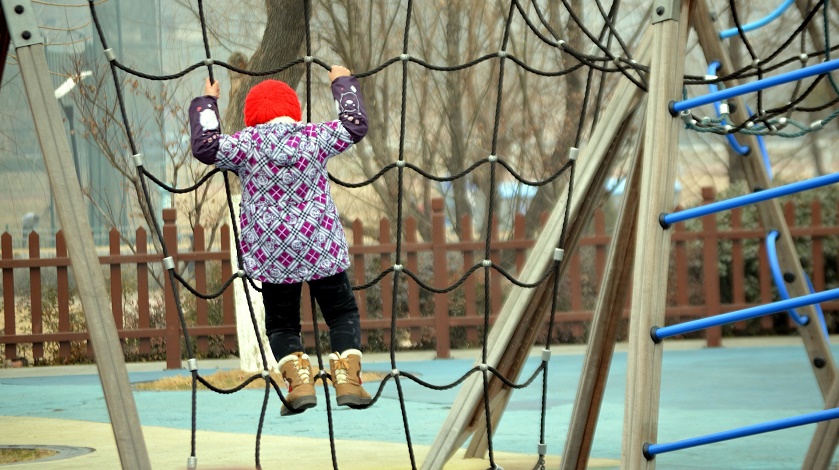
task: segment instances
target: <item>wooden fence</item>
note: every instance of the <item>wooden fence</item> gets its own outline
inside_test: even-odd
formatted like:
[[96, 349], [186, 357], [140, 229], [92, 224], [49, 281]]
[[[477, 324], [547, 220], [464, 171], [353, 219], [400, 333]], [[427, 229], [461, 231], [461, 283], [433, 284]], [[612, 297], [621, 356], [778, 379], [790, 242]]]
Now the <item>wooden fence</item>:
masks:
[[[701, 229], [687, 230], [684, 223], [674, 225], [666, 318], [670, 323], [722, 313], [772, 301], [775, 296], [765, 250], [765, 229], [743, 228], [742, 211], [737, 208], [730, 213], [730, 228], [721, 231], [714, 216], [701, 219]], [[19, 345], [30, 345], [33, 360], [43, 361], [45, 344], [54, 347], [53, 361], [67, 361], [72, 356], [71, 347], [89, 347], [83, 321], [71, 321], [70, 264], [62, 234], [57, 234], [55, 257], [44, 257], [39, 248], [39, 236], [33, 232], [28, 239], [28, 257], [14, 258], [11, 235], [4, 233], [0, 239], [0, 268], [2, 272], [4, 330], [0, 338], [6, 359], [20, 355]], [[467, 278], [459, 288], [449, 294], [428, 296], [410, 277], [402, 276], [404, 287], [397, 297], [397, 338], [391, 338], [393, 287], [391, 273], [369, 291], [357, 291], [364, 343], [372, 347], [388, 347], [394, 340], [402, 347], [436, 348], [438, 357], [448, 357], [454, 340], [456, 347], [479, 344], [483, 324], [484, 282], [482, 268]], [[141, 228], [135, 233], [136, 254], [121, 254], [120, 233], [111, 231], [109, 254], [99, 257], [104, 269], [108, 269], [113, 312], [121, 339], [134, 347], [139, 358], [164, 349], [168, 367], [179, 368], [182, 351], [180, 324], [171, 286], [165, 282], [162, 315], [151, 303], [156, 287], [150, 284], [150, 266], [159, 269], [162, 255], [148, 252], [146, 231]], [[442, 199], [432, 201], [432, 239], [419, 241], [416, 220], [406, 218], [401, 258], [403, 266], [436, 288], [445, 288], [459, 279], [466, 270], [484, 258], [485, 241], [473, 239], [471, 230], [463, 231], [458, 242], [449, 240]], [[593, 219], [590, 233], [581, 240], [579, 250], [565, 262], [573, 263], [563, 285], [553, 342], [584, 341], [605, 264], [609, 240], [604, 212], [599, 211]], [[205, 251], [204, 230], [198, 226], [192, 235], [195, 250], [179, 253], [175, 210], [163, 210], [164, 236], [171, 254], [181, 267], [188, 263], [197, 290], [203, 292], [231, 277], [229, 227], [220, 229], [222, 251]], [[206, 355], [211, 343], [229, 352], [237, 349], [233, 294], [230, 288], [217, 301], [193, 300], [188, 320], [189, 331], [198, 352]], [[380, 221], [378, 243], [366, 244], [361, 221], [353, 223], [350, 253], [353, 263], [351, 275], [358, 286], [383, 271], [393, 266], [395, 246], [389, 220]], [[826, 289], [826, 272], [839, 272], [839, 266], [826, 265], [825, 240], [839, 235], [839, 226], [823, 224], [823, 207], [814, 201], [809, 208], [813, 223], [805, 227], [795, 226], [795, 208], [787, 203], [785, 210], [793, 237], [809, 240], [812, 282], [817, 292]], [[524, 217], [516, 217], [508, 240], [493, 241], [490, 259], [519, 274], [535, 241], [526, 238]], [[510, 283], [492, 269], [489, 278], [490, 325], [495, 321]], [[735, 333], [749, 328], [761, 333], [778, 329], [777, 317], [765, 317], [751, 323], [742, 322], [731, 327]], [[51, 306], [44, 306], [46, 291], [41, 278], [46, 269], [55, 269], [55, 295]], [[29, 291], [22, 302], [15, 285], [15, 270], [28, 271]], [[306, 344], [312, 344], [312, 307], [304, 300], [303, 321]], [[132, 298], [133, 312], [127, 320], [123, 308], [126, 291], [137, 292]], [[720, 327], [705, 333], [709, 346], [719, 345]], [[839, 309], [839, 301], [822, 304], [827, 312]], [[714, 201], [713, 190], [704, 190], [705, 203]], [[131, 286], [123, 281], [123, 272], [131, 272]], [[747, 251], [759, 252], [757, 267]], [[497, 225], [493, 224], [493, 240], [499, 240]], [[192, 294], [179, 287], [182, 298]], [[721, 266], [728, 271], [722, 277], [718, 272]], [[467, 218], [461, 226], [473, 226]], [[310, 298], [304, 288], [303, 300]], [[207, 314], [212, 304], [215, 314]]]

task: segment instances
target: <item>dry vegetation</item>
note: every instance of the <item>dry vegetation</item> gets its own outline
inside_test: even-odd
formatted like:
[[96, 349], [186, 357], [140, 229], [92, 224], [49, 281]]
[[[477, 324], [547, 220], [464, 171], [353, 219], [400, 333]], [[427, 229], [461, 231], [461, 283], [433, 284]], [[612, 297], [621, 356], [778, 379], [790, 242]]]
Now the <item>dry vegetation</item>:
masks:
[[58, 452], [52, 450], [35, 448], [0, 448], [0, 465], [10, 464], [31, 461], [49, 457], [56, 454]]

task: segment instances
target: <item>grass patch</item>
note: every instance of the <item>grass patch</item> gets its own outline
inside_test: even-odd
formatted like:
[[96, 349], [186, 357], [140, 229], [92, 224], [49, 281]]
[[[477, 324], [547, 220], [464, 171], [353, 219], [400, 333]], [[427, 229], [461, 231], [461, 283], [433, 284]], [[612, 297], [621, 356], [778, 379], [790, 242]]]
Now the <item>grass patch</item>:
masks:
[[[153, 381], [134, 384], [135, 390], [148, 391], [175, 391], [192, 390], [192, 376], [172, 376]], [[231, 389], [237, 387], [246, 380], [255, 375], [260, 375], [239, 370], [222, 370], [209, 375], [202, 376], [215, 387], [223, 389]], [[362, 381], [366, 383], [381, 381], [388, 374], [381, 372], [362, 372]], [[252, 389], [264, 389], [265, 384], [261, 377], [249, 383], [245, 388]], [[283, 379], [279, 373], [271, 372], [271, 376], [278, 384], [283, 385]], [[313, 366], [312, 371], [313, 378], [317, 375], [318, 369]], [[207, 389], [200, 381], [198, 385], [198, 389]]]
[[0, 448], [0, 465], [31, 461], [52, 456], [58, 453], [54, 450], [35, 448]]

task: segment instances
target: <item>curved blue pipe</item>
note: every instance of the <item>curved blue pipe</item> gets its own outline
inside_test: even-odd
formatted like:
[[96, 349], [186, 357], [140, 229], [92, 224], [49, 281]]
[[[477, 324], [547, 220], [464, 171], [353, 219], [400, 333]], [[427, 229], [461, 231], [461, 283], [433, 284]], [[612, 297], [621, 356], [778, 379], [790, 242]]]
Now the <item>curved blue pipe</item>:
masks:
[[[742, 145], [738, 142], [733, 134], [727, 134], [726, 137], [728, 141], [734, 150], [741, 155], [747, 155], [750, 150], [748, 146]], [[707, 74], [715, 76], [720, 66], [720, 64], [717, 60], [708, 65]], [[707, 84], [711, 93], [719, 91], [717, 84]], [[714, 105], [718, 118], [720, 115], [720, 102], [715, 100]], [[726, 124], [725, 119], [721, 123]]]
[[[781, 297], [784, 301], [791, 298], [786, 287], [784, 278], [780, 268], [777, 252], [776, 245], [779, 234], [776, 230], [771, 230], [767, 236], [767, 241], [766, 245], [769, 262], [773, 279]], [[808, 317], [799, 315], [795, 309], [791, 307], [788, 312], [797, 325], [805, 325], [808, 321]]]
[[[767, 16], [759, 20], [741, 26], [745, 33], [759, 28], [773, 21], [782, 15], [788, 7], [794, 3], [794, 0], [785, 0], [784, 2]], [[726, 39], [738, 35], [738, 30], [736, 27], [721, 31], [718, 36], [722, 39]]]

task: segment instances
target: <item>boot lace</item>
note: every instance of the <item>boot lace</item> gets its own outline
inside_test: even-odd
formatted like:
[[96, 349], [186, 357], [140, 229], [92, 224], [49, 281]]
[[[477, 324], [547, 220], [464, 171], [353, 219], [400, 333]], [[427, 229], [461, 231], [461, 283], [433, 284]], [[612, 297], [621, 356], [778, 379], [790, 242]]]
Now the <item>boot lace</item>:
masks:
[[333, 371], [335, 376], [334, 379], [336, 384], [343, 384], [348, 383], [348, 375], [347, 373], [349, 366], [348, 360], [345, 358], [341, 358], [334, 362], [333, 367]]
[[293, 360], [294, 364], [299, 376], [302, 383], [310, 383], [310, 364], [309, 360], [302, 358], [302, 355], [298, 354], [297, 358]]

